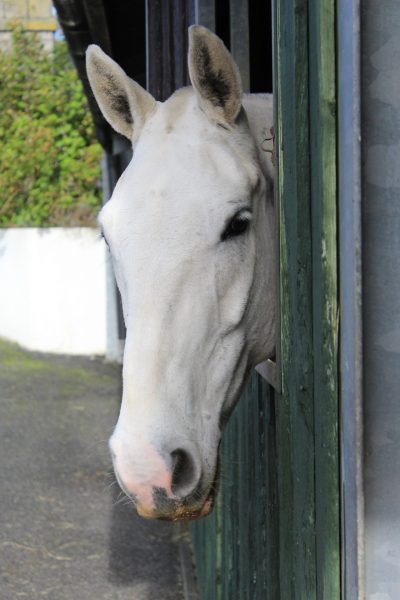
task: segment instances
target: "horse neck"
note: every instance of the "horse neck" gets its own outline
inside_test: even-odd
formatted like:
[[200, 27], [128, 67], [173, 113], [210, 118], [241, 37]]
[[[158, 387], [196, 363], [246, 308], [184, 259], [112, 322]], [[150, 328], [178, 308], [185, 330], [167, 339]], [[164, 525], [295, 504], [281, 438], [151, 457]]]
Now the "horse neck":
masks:
[[273, 143], [271, 129], [273, 126], [273, 98], [271, 94], [246, 94], [243, 98], [243, 103], [247, 116], [251, 132], [256, 141], [260, 161], [265, 177], [273, 182], [274, 174], [274, 169], [271, 151], [273, 148]]

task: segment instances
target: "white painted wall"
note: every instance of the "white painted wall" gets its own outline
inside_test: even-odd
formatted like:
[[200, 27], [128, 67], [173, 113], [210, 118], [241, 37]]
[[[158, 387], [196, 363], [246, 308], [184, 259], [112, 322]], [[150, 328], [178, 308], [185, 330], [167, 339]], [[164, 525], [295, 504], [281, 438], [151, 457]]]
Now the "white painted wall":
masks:
[[114, 360], [120, 358], [121, 351], [117, 336], [115, 291], [109, 257], [104, 242], [98, 238], [98, 230], [94, 228], [16, 228], [0, 230], [0, 336], [18, 343], [28, 349], [47, 352], [70, 354], [105, 355]]

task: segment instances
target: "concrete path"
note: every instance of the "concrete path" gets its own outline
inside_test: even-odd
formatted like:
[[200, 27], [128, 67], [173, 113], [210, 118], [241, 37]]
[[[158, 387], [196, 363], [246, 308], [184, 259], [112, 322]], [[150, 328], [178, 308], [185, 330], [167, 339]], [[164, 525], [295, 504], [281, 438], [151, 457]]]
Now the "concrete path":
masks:
[[175, 530], [171, 524], [140, 520], [129, 502], [119, 500], [119, 490], [111, 474], [111, 466], [107, 448], [107, 440], [116, 420], [120, 395], [120, 368], [99, 360], [50, 356], [26, 352], [0, 340], [0, 600], [15, 600], [19, 598], [58, 600], [183, 600]]

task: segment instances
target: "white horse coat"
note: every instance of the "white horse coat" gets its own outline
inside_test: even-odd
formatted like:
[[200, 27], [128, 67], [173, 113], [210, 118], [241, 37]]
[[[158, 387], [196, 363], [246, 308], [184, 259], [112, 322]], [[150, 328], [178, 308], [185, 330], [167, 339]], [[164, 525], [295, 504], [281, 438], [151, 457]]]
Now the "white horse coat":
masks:
[[115, 129], [133, 141], [133, 157], [98, 219], [110, 249], [122, 301], [127, 332], [123, 370], [123, 397], [119, 419], [110, 442], [115, 471], [122, 488], [134, 501], [141, 516], [171, 519], [200, 517], [211, 511], [218, 472], [218, 449], [224, 423], [238, 399], [252, 367], [273, 353], [275, 342], [275, 256], [272, 161], [263, 146], [272, 125], [272, 97], [242, 96], [240, 78], [235, 63], [219, 38], [200, 26], [190, 28], [189, 68], [192, 86], [177, 91], [164, 103], [157, 102], [96, 46], [88, 49], [87, 66], [91, 86], [103, 114]]

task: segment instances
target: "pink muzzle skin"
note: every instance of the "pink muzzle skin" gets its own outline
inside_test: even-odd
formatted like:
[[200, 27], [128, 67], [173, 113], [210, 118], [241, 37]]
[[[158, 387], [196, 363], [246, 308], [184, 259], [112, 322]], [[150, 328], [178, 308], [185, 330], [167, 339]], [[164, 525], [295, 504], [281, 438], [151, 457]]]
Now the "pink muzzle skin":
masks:
[[[186, 496], [179, 496], [173, 492], [173, 463], [167, 464], [153, 445], [147, 442], [141, 442], [139, 451], [134, 455], [132, 451], [124, 452], [122, 448], [116, 448], [113, 442], [114, 469], [120, 486], [132, 500], [136, 507], [138, 514], [145, 518], [159, 519], [175, 521], [180, 520], [198, 519], [209, 514], [213, 507], [215, 493], [211, 492], [205, 499], [198, 486]], [[215, 488], [215, 480], [211, 489]], [[201, 478], [197, 484], [201, 485]]]
[[114, 468], [117, 474], [122, 487], [128, 495], [134, 498], [139, 505], [143, 506], [146, 511], [153, 511], [156, 509], [154, 501], [154, 489], [156, 488], [164, 490], [167, 497], [171, 499], [176, 499], [171, 489], [172, 483], [172, 473], [160, 455], [151, 443], [147, 443], [141, 447], [141, 453], [142, 459], [139, 464], [130, 460], [123, 456], [116, 456], [114, 463]]

